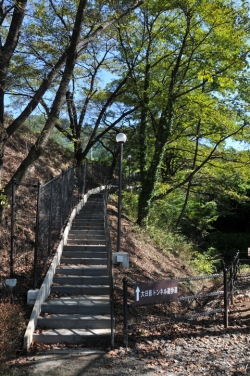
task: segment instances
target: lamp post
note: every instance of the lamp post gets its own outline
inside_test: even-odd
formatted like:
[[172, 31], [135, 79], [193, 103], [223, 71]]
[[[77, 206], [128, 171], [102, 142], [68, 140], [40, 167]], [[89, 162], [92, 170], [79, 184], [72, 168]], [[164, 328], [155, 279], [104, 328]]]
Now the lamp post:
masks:
[[131, 159], [131, 155], [128, 155], [128, 160], [129, 174], [128, 184], [130, 187], [130, 174], [131, 170], [130, 172]]
[[120, 250], [120, 243], [121, 225], [121, 208], [122, 194], [121, 196], [122, 190], [122, 165], [123, 149], [123, 145], [126, 140], [127, 139], [125, 134], [124, 133], [120, 133], [116, 135], [116, 140], [119, 145], [119, 183], [118, 202], [118, 220], [117, 239], [117, 252], [121, 251]]

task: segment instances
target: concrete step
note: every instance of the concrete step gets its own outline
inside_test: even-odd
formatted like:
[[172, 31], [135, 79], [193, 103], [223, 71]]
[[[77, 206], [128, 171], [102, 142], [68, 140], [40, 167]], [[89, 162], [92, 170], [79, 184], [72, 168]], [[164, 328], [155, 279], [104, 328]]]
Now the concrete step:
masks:
[[103, 232], [104, 226], [102, 225], [98, 226], [88, 225], [84, 225], [84, 226], [81, 224], [73, 224], [71, 228], [71, 232], [72, 230], [75, 231], [84, 229], [86, 230], [90, 230], [90, 229], [95, 231], [96, 229], [97, 231], [102, 230]]
[[74, 222], [81, 221], [89, 221], [89, 220], [101, 222], [103, 223], [104, 222], [103, 215], [83, 215], [81, 216], [77, 216], [74, 220]]
[[76, 232], [70, 232], [68, 236], [68, 239], [71, 240], [77, 239], [88, 240], [92, 240], [90, 239], [96, 240], [100, 240], [102, 241], [106, 239], [104, 235], [105, 234], [100, 235], [96, 235], [92, 233], [92, 234]]
[[82, 214], [81, 216], [77, 216], [74, 220], [74, 222], [77, 221], [81, 220], [82, 221], [87, 221], [89, 220], [96, 221], [104, 223], [104, 219], [103, 215], [98, 215]]
[[103, 210], [94, 211], [86, 210], [81, 210], [76, 216], [74, 220], [77, 219], [82, 218], [80, 219], [92, 218], [93, 216], [95, 217], [99, 217], [100, 221], [102, 219], [104, 222], [104, 214]]
[[101, 276], [103, 275], [95, 276], [77, 276], [71, 275], [69, 276], [54, 276], [53, 280], [53, 284], [57, 284], [76, 285], [106, 285], [110, 282], [108, 276]]
[[33, 337], [34, 341], [47, 344], [58, 343], [80, 344], [82, 343], [99, 342], [105, 340], [110, 341], [111, 331], [111, 317], [109, 276], [108, 272], [107, 263], [106, 235], [104, 228], [103, 194], [91, 196], [86, 204], [74, 220], [69, 234], [67, 243], [64, 247], [61, 260], [61, 264], [57, 266], [50, 291], [50, 296], [41, 306], [41, 314], [38, 318], [37, 324], [39, 328]]
[[99, 246], [93, 246], [89, 245], [85, 246], [79, 245], [65, 245], [63, 249], [63, 253], [65, 251], [71, 251], [94, 252], [107, 252], [106, 246], [101, 245]]
[[109, 314], [103, 315], [80, 315], [82, 314], [76, 315], [67, 315], [56, 314], [47, 316], [43, 317], [38, 317], [37, 325], [42, 328], [65, 329], [105, 329], [105, 328], [109, 329], [111, 324], [111, 317]]
[[58, 314], [76, 314], [97, 315], [101, 315], [110, 314], [110, 309], [109, 296], [105, 295], [100, 296], [74, 296], [58, 298], [50, 299], [49, 297], [41, 306], [41, 313]]
[[77, 231], [79, 227], [80, 230], [91, 230], [96, 231], [105, 229], [104, 228], [104, 224], [103, 222], [98, 224], [89, 222], [91, 221], [86, 222], [86, 223], [82, 221], [78, 221], [80, 222], [73, 222], [72, 225], [71, 230], [76, 231]]
[[70, 264], [75, 265], [103, 265], [107, 266], [107, 259], [103, 258], [94, 258], [96, 259], [90, 258], [72, 258], [62, 257], [61, 260], [61, 264], [65, 264], [66, 265]]
[[94, 230], [92, 231], [99, 230], [104, 230], [104, 224], [97, 224], [99, 223], [91, 224], [90, 222], [86, 223], [84, 223], [81, 221], [78, 223], [73, 223], [71, 229], [71, 231], [77, 231], [80, 227], [80, 230]]
[[101, 212], [95, 213], [85, 212], [81, 211], [79, 214], [78, 213], [74, 219], [74, 221], [78, 219], [78, 220], [80, 219], [84, 220], [89, 219], [97, 219], [104, 222], [104, 214]]
[[81, 230], [96, 230], [94, 231], [102, 230], [104, 229], [104, 225], [103, 223], [95, 224], [91, 223], [90, 221], [86, 222], [81, 221], [79, 222], [73, 222], [71, 229], [71, 230], [76, 231], [77, 231], [77, 228], [75, 227], [80, 227]]
[[101, 242], [105, 242], [106, 239], [105, 236], [101, 236], [85, 235], [82, 236], [78, 235], [79, 236], [73, 235], [69, 235], [68, 237], [67, 244], [68, 244], [73, 241], [78, 241], [85, 243], [87, 240], [88, 242], [91, 241], [98, 242], [98, 245]]
[[106, 295], [110, 293], [110, 290], [109, 285], [56, 285], [52, 284], [50, 291], [52, 293], [57, 293], [69, 295], [99, 295]]
[[99, 276], [100, 274], [104, 276], [108, 276], [108, 267], [99, 265], [98, 267], [92, 266], [80, 266], [76, 265], [74, 266], [61, 266], [57, 268], [56, 269], [55, 273], [57, 274], [68, 275], [73, 275], [92, 276]]
[[103, 218], [104, 212], [103, 213], [103, 208], [93, 209], [95, 208], [83, 208], [76, 216], [77, 219], [79, 216], [83, 216], [83, 217], [87, 215], [91, 216], [94, 215], [99, 216]]
[[111, 333], [110, 329], [93, 329], [89, 330], [81, 329], [54, 329], [56, 330], [51, 329], [51, 330], [44, 331], [40, 333], [35, 333], [33, 337], [34, 341], [47, 344], [62, 343], [75, 344], [94, 343], [99, 342], [103, 340], [110, 340]]
[[68, 245], [106, 245], [106, 239], [105, 241], [101, 240], [85, 240], [81, 239], [77, 240], [72, 239], [68, 239], [67, 244]]
[[107, 260], [107, 253], [105, 252], [97, 252], [79, 251], [63, 251], [63, 257], [70, 258], [70, 257], [75, 258], [94, 258], [92, 259], [99, 258], [106, 258]]
[[75, 235], [76, 236], [89, 236], [87, 235], [96, 236], [105, 236], [105, 232], [104, 228], [102, 229], [87, 229], [83, 228], [79, 230], [71, 229], [69, 235], [71, 236]]

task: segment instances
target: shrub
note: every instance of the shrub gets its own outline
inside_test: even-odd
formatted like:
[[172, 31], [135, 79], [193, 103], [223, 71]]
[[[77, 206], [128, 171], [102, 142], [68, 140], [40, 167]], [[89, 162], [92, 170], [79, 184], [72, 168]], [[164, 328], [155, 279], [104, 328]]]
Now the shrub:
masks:
[[126, 191], [123, 192], [122, 201], [122, 207], [123, 211], [130, 219], [134, 221], [137, 219], [138, 209], [138, 195], [139, 194]]
[[218, 267], [221, 262], [221, 260], [220, 256], [216, 254], [214, 249], [212, 248], [206, 252], [202, 253], [198, 252], [195, 252], [192, 257], [191, 262], [194, 266], [195, 270], [199, 273], [208, 274], [212, 274], [216, 272]]

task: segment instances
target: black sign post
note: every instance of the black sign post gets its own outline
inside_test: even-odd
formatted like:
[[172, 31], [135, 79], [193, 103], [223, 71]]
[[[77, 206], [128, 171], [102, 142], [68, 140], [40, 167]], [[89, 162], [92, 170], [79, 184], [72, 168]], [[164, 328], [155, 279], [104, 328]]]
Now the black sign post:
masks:
[[[144, 283], [134, 283], [135, 300], [134, 305], [141, 305], [153, 303], [159, 303], [169, 301], [178, 300], [178, 280], [169, 280], [167, 281], [154, 282]], [[128, 316], [127, 293], [128, 282], [127, 278], [123, 278], [123, 297], [124, 319], [124, 343], [127, 348], [128, 346]]]
[[178, 280], [169, 280], [167, 281], [154, 282], [146, 283], [136, 283], [134, 289], [135, 295], [135, 299], [134, 303], [137, 305], [141, 305], [153, 303], [159, 303], [178, 299]]

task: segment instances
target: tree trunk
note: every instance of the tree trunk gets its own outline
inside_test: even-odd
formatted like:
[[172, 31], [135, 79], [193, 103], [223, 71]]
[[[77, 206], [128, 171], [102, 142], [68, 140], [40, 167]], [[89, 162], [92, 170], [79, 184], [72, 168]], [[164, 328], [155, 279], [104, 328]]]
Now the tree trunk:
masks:
[[28, 0], [21, 0], [14, 6], [14, 10], [8, 34], [4, 45], [0, 47], [0, 185], [1, 183], [2, 171], [3, 165], [4, 149], [8, 136], [6, 130], [4, 126], [4, 99], [6, 84], [6, 79], [8, 74], [10, 62], [18, 42], [21, 27], [23, 22], [27, 1]]
[[[40, 156], [46, 146], [51, 133], [54, 127], [55, 122], [58, 121], [59, 114], [67, 91], [68, 89], [68, 85], [72, 75], [76, 60], [76, 51], [79, 41], [81, 28], [83, 20], [83, 14], [88, 0], [80, 0], [76, 16], [75, 23], [73, 31], [70, 45], [68, 49], [68, 53], [65, 68], [62, 77], [60, 85], [47, 120], [45, 125], [35, 144], [31, 149], [27, 157], [23, 161], [15, 173], [13, 177], [19, 182], [21, 182], [25, 176], [29, 168]], [[5, 189], [7, 196], [10, 192], [11, 188], [11, 181], [9, 181]]]

